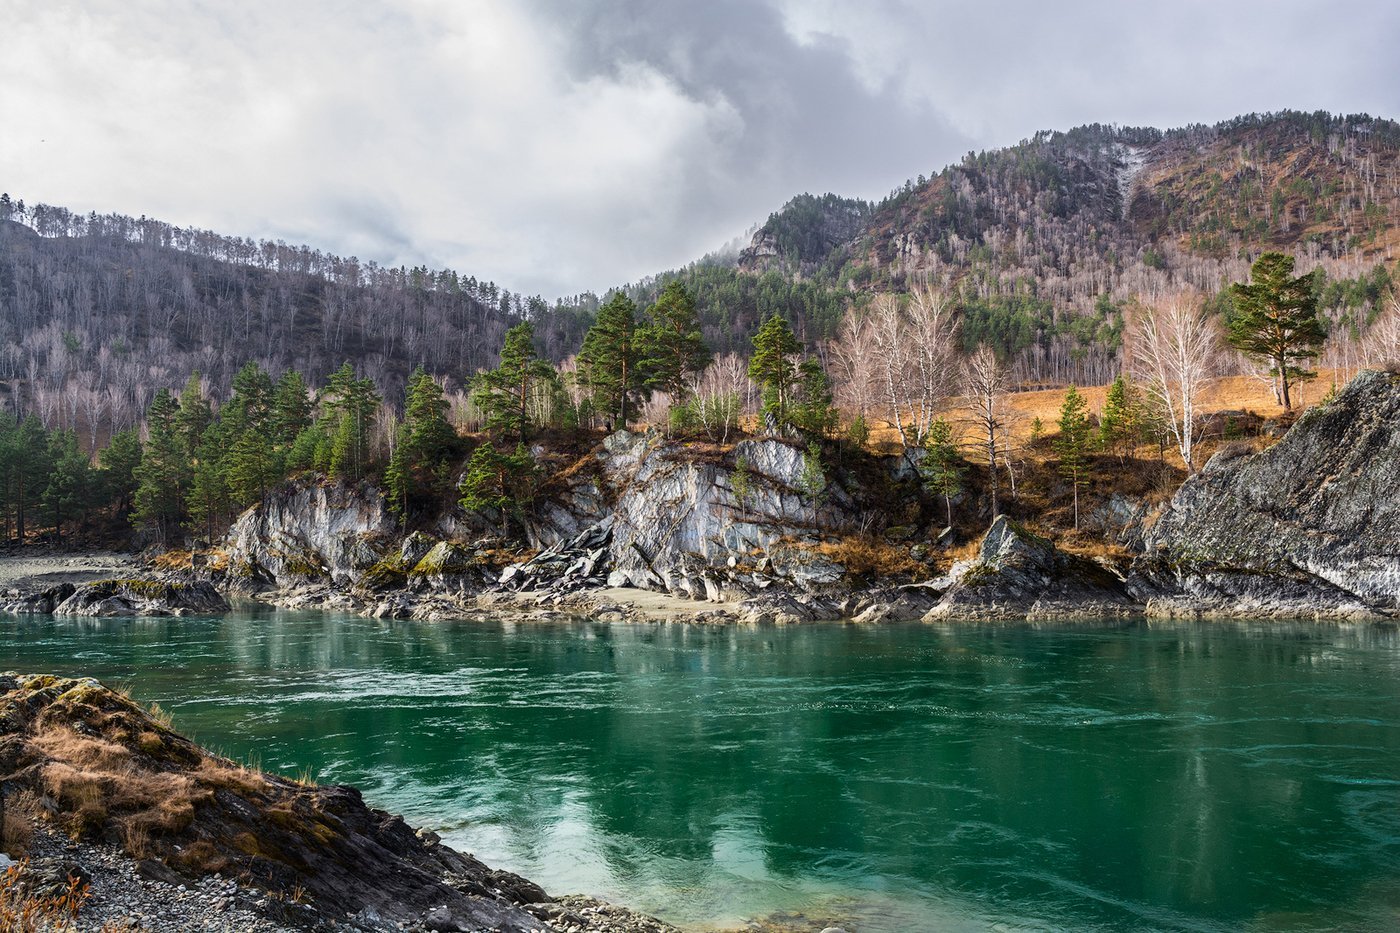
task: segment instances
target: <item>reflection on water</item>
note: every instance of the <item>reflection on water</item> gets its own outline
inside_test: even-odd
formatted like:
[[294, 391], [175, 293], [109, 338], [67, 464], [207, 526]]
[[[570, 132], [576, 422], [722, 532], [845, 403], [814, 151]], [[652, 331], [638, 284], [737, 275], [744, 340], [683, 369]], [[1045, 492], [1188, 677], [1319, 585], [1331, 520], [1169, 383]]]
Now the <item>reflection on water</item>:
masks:
[[0, 623], [5, 668], [94, 674], [174, 711], [178, 726], [225, 752], [276, 769], [361, 786], [371, 801], [439, 831], [451, 843], [560, 891], [587, 891], [701, 927], [784, 911], [837, 919], [858, 930], [1029, 928], [1293, 929], [1400, 926], [1395, 880], [1400, 874], [1400, 649], [1393, 627], [1200, 624], [1030, 627], [821, 626], [766, 628], [588, 624], [407, 624], [318, 615], [277, 614], [221, 619]]

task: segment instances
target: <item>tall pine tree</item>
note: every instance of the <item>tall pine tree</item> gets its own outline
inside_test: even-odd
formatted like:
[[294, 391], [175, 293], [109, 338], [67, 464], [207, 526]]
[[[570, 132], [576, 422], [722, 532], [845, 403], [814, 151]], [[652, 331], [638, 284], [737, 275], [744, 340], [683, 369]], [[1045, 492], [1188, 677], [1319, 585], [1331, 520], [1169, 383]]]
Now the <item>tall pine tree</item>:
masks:
[[1317, 313], [1312, 275], [1293, 277], [1294, 258], [1278, 252], [1266, 252], [1251, 267], [1252, 284], [1236, 283], [1230, 287], [1237, 314], [1229, 326], [1229, 342], [1247, 357], [1268, 364], [1275, 380], [1279, 401], [1286, 410], [1292, 408], [1291, 385], [1295, 380], [1311, 378], [1316, 374], [1298, 364], [1318, 356], [1327, 333]]
[[525, 442], [533, 426], [531, 418], [531, 402], [539, 386], [556, 378], [553, 368], [548, 362], [537, 357], [533, 343], [534, 334], [533, 325], [526, 321], [506, 331], [499, 366], [495, 369], [479, 374], [473, 382], [472, 400], [485, 414], [487, 430], [513, 436], [518, 442]]
[[625, 428], [635, 412], [635, 401], [644, 388], [644, 380], [640, 365], [641, 357], [637, 335], [635, 303], [622, 292], [616, 292], [599, 310], [595, 322], [586, 333], [578, 358], [580, 376], [589, 389], [597, 409], [614, 419], [619, 429]]

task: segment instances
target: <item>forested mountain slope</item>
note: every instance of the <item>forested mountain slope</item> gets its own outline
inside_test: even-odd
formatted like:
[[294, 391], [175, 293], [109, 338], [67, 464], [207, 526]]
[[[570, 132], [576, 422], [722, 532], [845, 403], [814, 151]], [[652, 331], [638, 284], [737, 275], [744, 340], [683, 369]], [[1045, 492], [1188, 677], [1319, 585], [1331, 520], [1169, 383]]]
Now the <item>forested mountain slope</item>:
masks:
[[[1095, 125], [1039, 134], [1013, 148], [967, 155], [960, 163], [908, 182], [877, 204], [830, 195], [796, 197], [758, 229], [747, 248], [620, 287], [644, 307], [677, 278], [694, 294], [710, 348], [745, 353], [762, 319], [781, 313], [809, 347], [835, 335], [842, 319], [874, 297], [927, 279], [952, 294], [966, 347], [991, 343], [1023, 382], [1102, 384], [1120, 370], [1123, 312], [1131, 301], [1185, 285], [1201, 290], [1223, 315], [1231, 312], [1222, 285], [1245, 279], [1250, 261], [1266, 248], [1293, 252], [1300, 271], [1314, 271], [1320, 309], [1336, 336], [1359, 337], [1375, 317], [1391, 284], [1400, 232], [1400, 124], [1368, 117], [1284, 112], [1168, 131]], [[248, 240], [116, 215], [77, 215], [63, 209], [4, 200], [0, 207], [0, 390], [12, 410], [38, 410], [46, 423], [135, 422], [158, 387], [176, 388], [196, 369], [220, 395], [240, 365], [252, 359], [274, 373], [296, 367], [315, 384], [347, 359], [395, 399], [414, 365], [456, 382], [493, 363], [504, 330], [524, 317], [533, 321], [539, 350], [556, 361], [576, 353], [601, 299], [589, 293], [548, 304], [454, 272], [381, 267], [284, 244]], [[1345, 339], [1331, 343], [1329, 354], [1346, 353]]]
[[[84, 217], [43, 205], [25, 209], [7, 199], [0, 211], [0, 387], [21, 410], [38, 410], [46, 423], [89, 423], [90, 415], [120, 427], [137, 422], [157, 388], [179, 386], [193, 370], [206, 376], [215, 394], [225, 394], [235, 371], [251, 359], [274, 373], [295, 368], [317, 383], [348, 359], [392, 397], [399, 397], [408, 374], [416, 365], [459, 382], [494, 362], [504, 330], [528, 314], [541, 315], [544, 303], [450, 271], [390, 269], [280, 243], [261, 243], [115, 215]], [[571, 352], [578, 334], [542, 335], [556, 355]]]
[[1296, 254], [1301, 272], [1316, 269], [1322, 311], [1334, 326], [1359, 334], [1373, 319], [1393, 274], [1400, 229], [1400, 125], [1387, 120], [1285, 112], [1167, 131], [1094, 125], [1063, 132], [1043, 132], [1012, 148], [973, 154], [933, 175], [912, 180], [877, 204], [801, 195], [768, 219], [735, 264], [702, 263], [631, 287], [642, 299], [677, 276], [691, 285], [717, 338], [740, 342], [773, 309], [787, 314], [810, 339], [833, 335], [843, 314], [879, 291], [901, 291], [923, 277], [953, 290], [962, 311], [965, 344], [986, 342], [1013, 359], [1023, 380], [1103, 383], [1117, 371], [1123, 303], [1185, 284], [1213, 296], [1226, 282], [1243, 280], [1251, 260], [1268, 248]]

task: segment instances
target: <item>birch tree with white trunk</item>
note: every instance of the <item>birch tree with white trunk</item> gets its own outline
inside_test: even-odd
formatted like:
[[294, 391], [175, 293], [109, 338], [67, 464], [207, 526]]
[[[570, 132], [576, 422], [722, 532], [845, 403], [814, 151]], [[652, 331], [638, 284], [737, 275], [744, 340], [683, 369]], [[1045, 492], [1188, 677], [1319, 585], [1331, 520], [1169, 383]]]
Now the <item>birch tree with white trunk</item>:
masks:
[[1206, 384], [1216, 373], [1221, 350], [1221, 339], [1218, 324], [1210, 318], [1199, 295], [1192, 292], [1177, 292], [1139, 305], [1128, 321], [1127, 340], [1132, 370], [1161, 412], [1188, 472], [1197, 471], [1194, 456], [1200, 428], [1198, 421], [1199, 400]]

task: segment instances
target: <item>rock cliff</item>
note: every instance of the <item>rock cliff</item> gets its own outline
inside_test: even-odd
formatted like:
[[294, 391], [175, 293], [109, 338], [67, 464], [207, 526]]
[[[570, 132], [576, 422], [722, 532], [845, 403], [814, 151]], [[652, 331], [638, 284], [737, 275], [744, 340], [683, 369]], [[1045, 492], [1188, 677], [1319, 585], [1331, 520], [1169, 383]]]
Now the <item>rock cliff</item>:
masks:
[[1185, 482], [1144, 538], [1145, 555], [1135, 564], [1130, 586], [1151, 614], [1299, 618], [1361, 618], [1394, 616], [1400, 608], [1400, 376], [1368, 371], [1355, 378], [1332, 402], [1307, 411], [1278, 443], [1257, 455], [1227, 450], [1215, 455], [1199, 473]]

